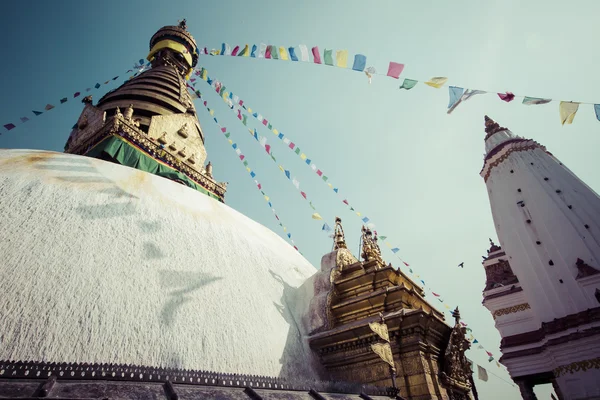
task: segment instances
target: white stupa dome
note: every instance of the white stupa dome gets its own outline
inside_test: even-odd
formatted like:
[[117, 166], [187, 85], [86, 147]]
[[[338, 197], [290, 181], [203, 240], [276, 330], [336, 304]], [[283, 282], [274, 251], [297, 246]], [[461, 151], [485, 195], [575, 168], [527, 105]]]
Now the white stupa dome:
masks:
[[25, 150], [0, 150], [0, 360], [17, 361], [126, 364], [309, 379], [314, 378], [310, 369], [310, 351], [303, 346], [300, 318], [311, 298], [298, 298], [296, 289], [317, 271], [312, 265], [276, 234], [227, 206], [183, 185], [142, 171], [92, 158], [60, 153]]

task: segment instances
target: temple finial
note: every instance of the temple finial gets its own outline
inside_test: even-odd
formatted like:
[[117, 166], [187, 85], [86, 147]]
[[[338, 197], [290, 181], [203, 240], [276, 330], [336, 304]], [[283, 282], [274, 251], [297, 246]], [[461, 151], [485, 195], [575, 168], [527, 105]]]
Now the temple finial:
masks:
[[457, 306], [454, 311], [451, 312], [451, 313], [454, 318], [457, 325], [459, 324], [460, 320], [460, 314], [458, 306]]
[[343, 228], [341, 224], [342, 221], [340, 217], [336, 217], [335, 221], [334, 236], [334, 250], [337, 250], [342, 248], [346, 249], [347, 247], [345, 240], [345, 238]]
[[185, 18], [178, 21], [178, 26], [183, 29], [187, 30], [187, 23]]
[[492, 119], [485, 115], [484, 117], [485, 125], [485, 129], [486, 135], [485, 140], [486, 140], [492, 135], [497, 132], [502, 130], [506, 130], [506, 128], [498, 126], [500, 125]]

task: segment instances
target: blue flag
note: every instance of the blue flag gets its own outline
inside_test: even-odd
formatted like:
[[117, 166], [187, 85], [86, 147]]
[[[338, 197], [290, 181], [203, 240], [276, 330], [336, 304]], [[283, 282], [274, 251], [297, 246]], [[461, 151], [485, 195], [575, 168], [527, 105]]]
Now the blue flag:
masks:
[[594, 107], [597, 119], [600, 121], [600, 104], [594, 104]]
[[391, 250], [394, 254], [398, 252], [399, 252], [399, 248], [392, 248]]
[[254, 44], [252, 47], [251, 53], [250, 57], [256, 58], [256, 54], [255, 53], [257, 49], [257, 46]]
[[362, 221], [365, 223], [367, 223], [369, 220], [369, 218], [365, 217], [361, 219], [363, 220]]
[[366, 65], [366, 56], [360, 54], [356, 54], [354, 59], [354, 63], [352, 69], [358, 71], [363, 71]]
[[294, 47], [289, 47], [288, 51], [291, 59], [293, 61], [298, 61], [298, 59], [295, 53], [295, 51]]
[[460, 99], [464, 91], [464, 89], [459, 87], [451, 86], [449, 88], [449, 102], [448, 107], [449, 109], [457, 103]]
[[322, 228], [323, 231], [327, 231], [327, 232], [331, 231], [331, 228], [327, 225], [329, 224], [325, 223]]
[[287, 170], [284, 171], [287, 178], [290, 179], [291, 179], [291, 176], [289, 171]]

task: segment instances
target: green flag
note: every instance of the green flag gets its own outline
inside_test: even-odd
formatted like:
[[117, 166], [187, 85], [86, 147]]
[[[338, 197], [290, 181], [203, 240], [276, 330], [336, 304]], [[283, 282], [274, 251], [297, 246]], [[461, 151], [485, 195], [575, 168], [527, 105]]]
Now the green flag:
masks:
[[326, 65], [333, 66], [332, 50], [328, 49], [325, 49], [324, 52], [324, 62]]
[[400, 87], [400, 89], [404, 89], [409, 90], [413, 88], [417, 83], [418, 81], [410, 79], [404, 79], [403, 83]]
[[272, 47], [271, 45], [271, 55], [272, 59], [279, 59], [279, 56], [277, 47], [273, 45]]

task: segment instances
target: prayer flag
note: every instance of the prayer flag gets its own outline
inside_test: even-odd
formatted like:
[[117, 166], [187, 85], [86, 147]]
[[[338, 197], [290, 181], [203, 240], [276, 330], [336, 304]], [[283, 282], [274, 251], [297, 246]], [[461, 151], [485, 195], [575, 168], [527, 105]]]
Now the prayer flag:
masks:
[[546, 104], [552, 101], [552, 99], [546, 99], [540, 98], [528, 97], [526, 96], [523, 100], [522, 104], [529, 105], [537, 105]]
[[295, 51], [294, 47], [289, 47], [288, 51], [291, 59], [293, 61], [298, 61], [298, 59], [295, 53]]
[[448, 78], [446, 77], [433, 77], [428, 81], [424, 83], [427, 84], [427, 85], [435, 88], [440, 88], [447, 82]]
[[32, 110], [33, 113], [37, 116], [41, 115], [43, 112]]
[[254, 44], [253, 43], [252, 50], [250, 56], [251, 57], [256, 58], [256, 54], [257, 46]]
[[325, 49], [324, 52], [324, 62], [326, 65], [333, 66], [332, 50], [330, 49]]
[[272, 45], [271, 48], [271, 55], [272, 59], [279, 59], [278, 50], [276, 46]]
[[221, 55], [227, 56], [231, 54], [231, 48], [229, 44], [225, 43], [222, 44]]
[[361, 219], [363, 220], [362, 221], [365, 223], [367, 223], [369, 220], [369, 218], [365, 217]]
[[440, 297], [440, 295], [434, 292], [431, 293], [436, 297]]
[[54, 108], [54, 106], [50, 104], [47, 104], [45, 108], [46, 111], [48, 111]]
[[384, 241], [387, 239], [387, 236], [379, 236], [380, 239]]
[[361, 54], [356, 54], [354, 60], [353, 66], [352, 69], [358, 71], [363, 71], [366, 65], [366, 56], [365, 56]]
[[25, 117], [21, 117], [20, 119], [22, 123], [26, 123], [25, 122], [29, 121], [29, 118]]
[[116, 76], [111, 80], [115, 80], [118, 79], [118, 76]]
[[75, 94], [74, 92], [74, 98], [78, 97], [81, 93], [80, 92], [76, 92]]
[[488, 360], [488, 362], [490, 362], [494, 360], [494, 359], [491, 355]]
[[313, 219], [318, 220], [322, 220], [322, 218], [318, 213], [314, 213], [312, 216]]
[[418, 82], [418, 81], [410, 79], [404, 79], [403, 84], [398, 88], [403, 89], [409, 90], [412, 89]]
[[491, 353], [492, 352], [486, 351], [487, 355], [491, 357], [494, 355]]
[[309, 61], [309, 56], [307, 46], [303, 44], [300, 44], [299, 47], [301, 55], [301, 61]]
[[453, 109], [461, 99], [462, 95], [463, 95], [464, 89], [459, 87], [451, 86], [449, 88], [449, 101], [448, 108], [451, 113], [450, 109]]
[[249, 56], [249, 46], [247, 43], [245, 46], [239, 54], [238, 56], [245, 56], [245, 57]]
[[259, 53], [258, 58], [262, 58], [266, 57], [266, 51], [268, 48], [266, 44], [262, 43], [260, 43]]
[[474, 345], [475, 343], [479, 343], [477, 339], [474, 339], [473, 341]]
[[266, 49], [265, 58], [270, 59], [271, 59], [271, 47], [270, 45], [266, 47]]
[[314, 63], [321, 64], [321, 59], [319, 51], [318, 46], [316, 46], [312, 48], [312, 51]]
[[279, 47], [279, 51], [280, 59], [283, 60], [289, 60], [287, 52], [285, 48], [286, 47]]
[[290, 171], [289, 170], [285, 170], [284, 172], [287, 178], [290, 179], [291, 179]]
[[395, 253], [399, 252], [399, 248], [393, 248], [390, 250], [394, 253]]
[[293, 185], [298, 189], [299, 189], [299, 182], [298, 180], [294, 178], [292, 181]]
[[94, 87], [97, 89], [101, 86], [98, 82]]
[[600, 121], [600, 104], [594, 104], [595, 113], [598, 120]]
[[347, 68], [348, 54], [348, 50], [340, 50], [336, 51], [336, 56], [337, 66], [343, 68]]
[[347, 200], [343, 200], [343, 204], [344, 202], [347, 206], [348, 205], [348, 201]]
[[66, 98], [62, 98], [60, 101], [61, 104], [65, 103], [66, 101], [67, 103], [67, 98], [65, 97]]
[[562, 125], [567, 124], [572, 124], [576, 113], [578, 111], [579, 103], [573, 102], [567, 102], [561, 101], [559, 106], [560, 116], [561, 121]]
[[499, 98], [504, 101], [507, 102], [511, 102], [513, 99], [514, 101], [515, 96], [514, 94], [510, 92], [505, 92], [507, 93], [498, 93]]
[[4, 127], [9, 131], [15, 128], [16, 126], [12, 123], [8, 123], [10, 124], [5, 124]]
[[487, 372], [484, 368], [478, 365], [477, 364], [478, 370], [478, 378], [483, 381], [486, 382], [488, 381], [488, 377]]
[[325, 223], [322, 228], [322, 230], [327, 231], [327, 232], [331, 231], [331, 228], [327, 225], [329, 224]]
[[390, 62], [389, 65], [387, 75], [396, 79], [398, 79], [400, 75], [404, 68], [404, 64], [397, 63], [395, 62]]
[[306, 193], [301, 191], [301, 195], [306, 199], [307, 199], [307, 197]]

